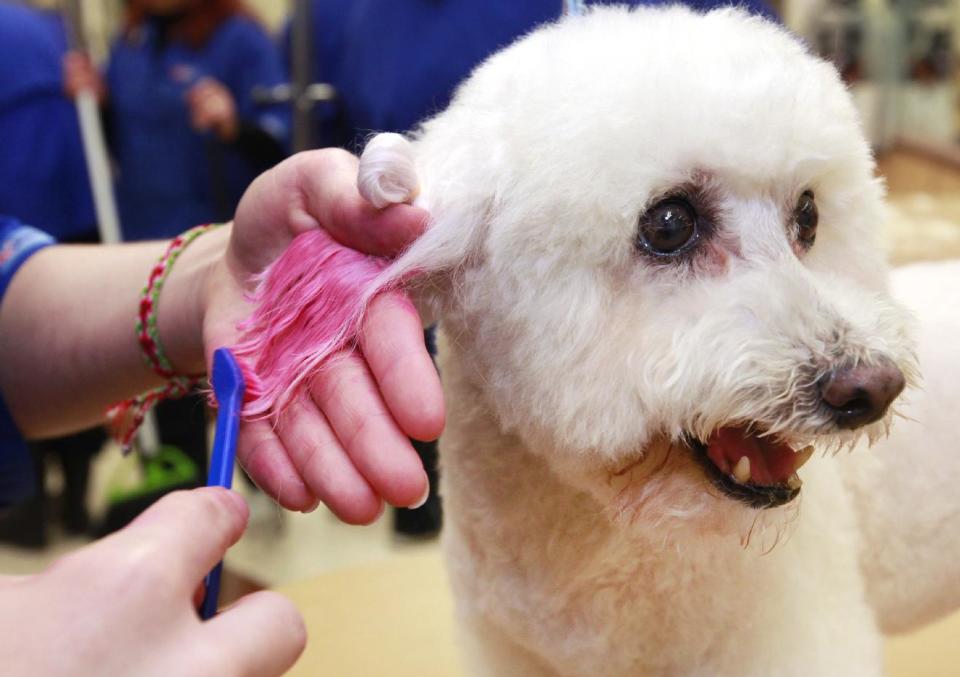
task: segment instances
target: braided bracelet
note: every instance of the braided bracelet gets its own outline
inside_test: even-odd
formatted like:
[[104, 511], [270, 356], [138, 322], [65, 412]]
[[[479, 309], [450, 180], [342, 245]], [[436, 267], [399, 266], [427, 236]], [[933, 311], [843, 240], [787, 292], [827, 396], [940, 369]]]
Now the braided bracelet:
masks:
[[146, 285], [141, 292], [136, 325], [136, 335], [145, 361], [152, 370], [167, 382], [142, 394], [119, 403], [109, 408], [106, 415], [111, 436], [121, 445], [124, 455], [130, 451], [136, 434], [148, 412], [160, 401], [185, 396], [194, 386], [205, 382], [205, 375], [182, 375], [175, 372], [160, 343], [157, 316], [160, 293], [178, 257], [199, 236], [220, 225], [211, 223], [197, 226], [174, 238], [151, 271]]

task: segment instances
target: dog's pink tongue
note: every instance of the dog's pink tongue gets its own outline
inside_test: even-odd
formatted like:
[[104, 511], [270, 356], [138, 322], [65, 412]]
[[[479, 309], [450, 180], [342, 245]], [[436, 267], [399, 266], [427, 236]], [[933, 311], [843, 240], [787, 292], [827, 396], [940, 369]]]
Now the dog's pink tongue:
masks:
[[707, 454], [722, 472], [732, 475], [738, 462], [745, 456], [749, 459], [750, 479], [751, 484], [767, 485], [776, 484], [786, 481], [796, 470], [802, 462], [790, 446], [767, 437], [758, 437], [749, 433], [745, 427], [727, 427], [716, 430], [708, 441]]

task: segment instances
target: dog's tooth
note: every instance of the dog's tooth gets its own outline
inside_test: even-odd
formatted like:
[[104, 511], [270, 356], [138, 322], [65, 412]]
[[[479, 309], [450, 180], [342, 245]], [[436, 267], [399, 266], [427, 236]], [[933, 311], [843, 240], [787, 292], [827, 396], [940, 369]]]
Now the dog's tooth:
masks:
[[788, 488], [792, 490], [799, 489], [802, 485], [802, 481], [796, 473], [792, 473], [787, 479], [786, 483]]
[[794, 470], [798, 469], [810, 459], [814, 451], [813, 445], [809, 445], [795, 453], [794, 461], [795, 463]]
[[733, 469], [733, 475], [738, 483], [745, 484], [751, 479], [751, 470], [750, 459], [746, 456], [742, 456]]

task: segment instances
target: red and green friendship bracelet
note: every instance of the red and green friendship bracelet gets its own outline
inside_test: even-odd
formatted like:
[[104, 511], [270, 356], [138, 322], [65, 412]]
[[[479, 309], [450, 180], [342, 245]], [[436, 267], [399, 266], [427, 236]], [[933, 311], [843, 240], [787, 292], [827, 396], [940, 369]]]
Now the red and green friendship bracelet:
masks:
[[128, 453], [132, 447], [133, 440], [148, 411], [160, 401], [185, 396], [194, 386], [205, 382], [205, 375], [178, 375], [163, 350], [159, 337], [157, 314], [160, 294], [174, 264], [182, 252], [201, 235], [223, 224], [210, 223], [197, 226], [174, 238], [151, 271], [146, 285], [141, 292], [136, 323], [136, 336], [145, 361], [152, 370], [167, 382], [142, 394], [114, 405], [107, 412], [108, 425], [115, 440], [121, 444], [124, 453]]

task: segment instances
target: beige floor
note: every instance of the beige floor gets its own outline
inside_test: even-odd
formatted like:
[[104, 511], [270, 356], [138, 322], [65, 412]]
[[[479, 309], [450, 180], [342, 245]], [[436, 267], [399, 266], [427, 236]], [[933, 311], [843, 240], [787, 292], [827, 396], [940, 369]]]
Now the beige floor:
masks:
[[[266, 586], [285, 588], [298, 599], [314, 625], [312, 649], [299, 674], [369, 675], [456, 674], [431, 670], [416, 671], [416, 657], [421, 651], [434, 652], [444, 660], [456, 660], [447, 643], [453, 634], [446, 622], [450, 608], [438, 563], [436, 543], [412, 542], [393, 537], [388, 519], [368, 528], [346, 527], [322, 509], [311, 515], [284, 514], [262, 497], [252, 497], [253, 518], [247, 534], [228, 554], [227, 567]], [[960, 256], [960, 171], [948, 170], [904, 154], [881, 161], [881, 170], [889, 177], [891, 218], [884, 232], [894, 263]], [[960, 616], [928, 630], [919, 640], [899, 640], [892, 644], [891, 675], [960, 675]], [[56, 557], [83, 543], [82, 539], [56, 538], [52, 547], [38, 553], [0, 545], [0, 573], [27, 573], [40, 570]], [[93, 496], [102, 496], [104, 484], [131, 470], [113, 449], [101, 455], [95, 470]], [[364, 649], [374, 644], [363, 639], [376, 637], [381, 644], [380, 653]], [[416, 590], [434, 591], [419, 603], [411, 593]], [[341, 653], [357, 659], [348, 665], [336, 659]]]
[[[428, 552], [416, 554], [397, 555], [384, 562], [329, 573], [309, 581], [284, 586], [279, 589], [295, 602], [303, 614], [310, 632], [307, 650], [290, 674], [305, 677], [312, 675], [418, 677], [455, 677], [463, 674], [463, 662], [452, 618], [454, 606], [447, 590], [445, 569], [437, 552]], [[960, 616], [954, 616], [926, 628], [921, 632], [888, 641], [886, 656], [889, 677], [955, 677], [960, 674]]]

